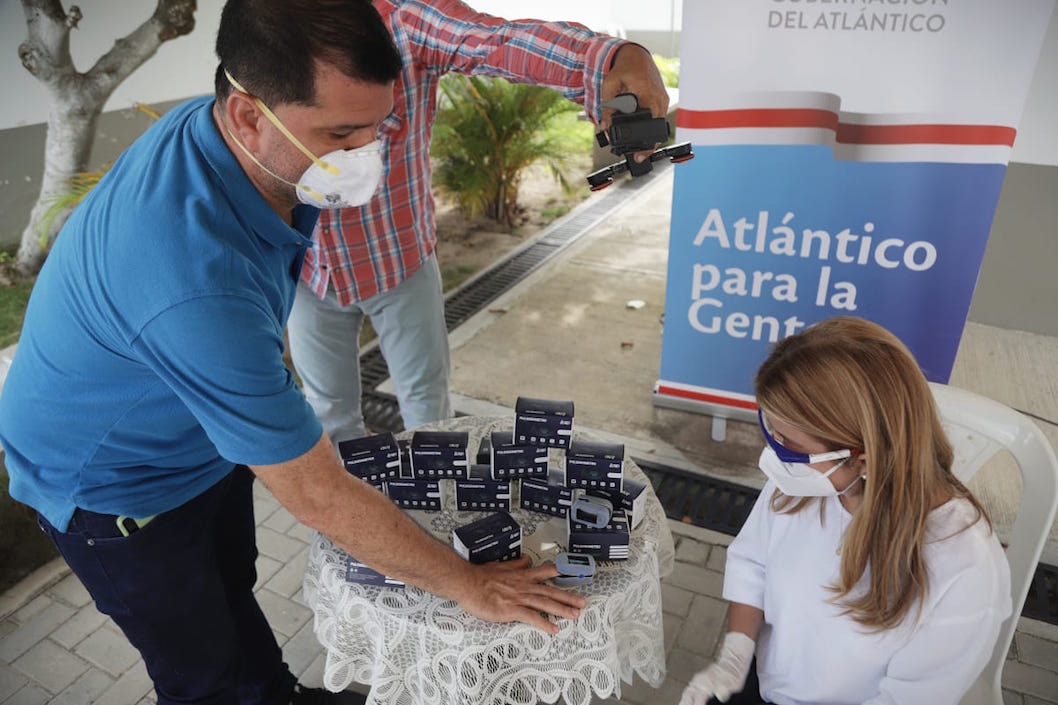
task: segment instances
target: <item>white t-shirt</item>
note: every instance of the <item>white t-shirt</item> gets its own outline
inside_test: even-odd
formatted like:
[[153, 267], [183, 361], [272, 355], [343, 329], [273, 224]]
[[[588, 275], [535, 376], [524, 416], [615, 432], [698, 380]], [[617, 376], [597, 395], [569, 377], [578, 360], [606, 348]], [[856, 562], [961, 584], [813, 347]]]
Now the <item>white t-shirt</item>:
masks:
[[728, 549], [723, 595], [726, 599], [763, 609], [765, 618], [757, 640], [757, 667], [762, 697], [776, 705], [903, 704], [956, 705], [990, 658], [1002, 621], [1011, 614], [1009, 567], [998, 540], [983, 520], [972, 524], [976, 511], [966, 499], [953, 499], [930, 513], [924, 555], [930, 587], [917, 623], [915, 604], [902, 624], [882, 633], [870, 633], [830, 601], [836, 595], [825, 588], [839, 579], [841, 539], [852, 517], [834, 496], [826, 499], [822, 526], [818, 505], [813, 504], [796, 514], [778, 514], [769, 507], [775, 483], [767, 482], [743, 528]]

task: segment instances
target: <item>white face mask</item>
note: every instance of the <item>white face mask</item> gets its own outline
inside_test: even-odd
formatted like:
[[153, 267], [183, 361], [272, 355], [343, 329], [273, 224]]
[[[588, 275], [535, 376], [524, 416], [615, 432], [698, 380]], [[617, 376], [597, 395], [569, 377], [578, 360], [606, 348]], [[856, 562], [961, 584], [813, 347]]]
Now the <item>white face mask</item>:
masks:
[[843, 495], [862, 478], [857, 476], [844, 490], [838, 491], [828, 478], [839, 469], [849, 458], [844, 459], [825, 472], [820, 472], [806, 464], [798, 463], [787, 463], [780, 460], [772, 448], [766, 447], [760, 456], [759, 467], [776, 485], [783, 494], [793, 497], [826, 497]]
[[[317, 157], [294, 136], [262, 101], [253, 96], [255, 103], [271, 123], [297, 148], [312, 161], [297, 183], [293, 183], [267, 168], [229, 131], [229, 135], [251, 160], [267, 173], [280, 181], [295, 187], [299, 202], [322, 209], [335, 209], [361, 206], [369, 201], [376, 191], [381, 180], [383, 170], [381, 142], [377, 140], [355, 149], [332, 151], [321, 158]], [[228, 80], [237, 90], [252, 96], [225, 70]]]
[[327, 154], [309, 166], [295, 185], [298, 198], [301, 203], [324, 209], [347, 208], [361, 206], [369, 201], [379, 186], [383, 170], [381, 142], [376, 140], [366, 145], [352, 150], [337, 150]]

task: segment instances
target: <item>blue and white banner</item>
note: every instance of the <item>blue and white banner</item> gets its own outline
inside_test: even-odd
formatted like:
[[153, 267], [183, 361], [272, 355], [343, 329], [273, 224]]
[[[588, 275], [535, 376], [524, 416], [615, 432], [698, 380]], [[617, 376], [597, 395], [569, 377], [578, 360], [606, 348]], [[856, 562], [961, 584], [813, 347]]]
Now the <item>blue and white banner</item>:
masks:
[[849, 1], [844, 3], [782, 0], [700, 0], [685, 3], [677, 139], [694, 143], [696, 158], [675, 170], [664, 331], [656, 403], [729, 415], [729, 410], [753, 410], [752, 377], [774, 342], [824, 318], [844, 314], [866, 317], [892, 330], [910, 347], [930, 380], [947, 382], [966, 319], [1020, 115], [1054, 0], [1021, 0], [1010, 4], [984, 0]]

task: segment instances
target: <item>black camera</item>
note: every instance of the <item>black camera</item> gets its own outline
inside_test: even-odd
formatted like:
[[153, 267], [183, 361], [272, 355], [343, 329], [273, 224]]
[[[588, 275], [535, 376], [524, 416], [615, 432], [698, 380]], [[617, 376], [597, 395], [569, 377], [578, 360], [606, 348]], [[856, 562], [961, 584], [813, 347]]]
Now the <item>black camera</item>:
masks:
[[652, 162], [666, 157], [675, 163], [689, 160], [694, 156], [689, 142], [662, 148], [653, 152], [649, 159], [639, 162], [634, 161], [634, 153], [653, 149], [655, 145], [666, 142], [669, 138], [669, 127], [665, 118], [654, 118], [649, 110], [640, 108], [637, 97], [630, 93], [623, 93], [600, 105], [605, 108], [611, 108], [615, 111], [611, 118], [611, 124], [608, 130], [597, 133], [596, 138], [601, 147], [610, 146], [611, 153], [624, 157], [624, 160], [589, 174], [587, 178], [592, 191], [599, 190], [611, 184], [615, 175], [627, 170], [632, 177], [642, 176], [652, 170]]
[[[602, 104], [602, 107], [615, 109], [609, 130], [597, 133], [596, 138], [601, 147], [611, 146], [611, 153], [622, 156], [641, 151], [652, 150], [656, 145], [666, 142], [669, 138], [669, 126], [664, 118], [653, 118], [649, 110], [640, 108], [636, 96], [629, 93], [619, 95], [613, 99]], [[647, 171], [651, 170], [648, 162], [644, 162]]]

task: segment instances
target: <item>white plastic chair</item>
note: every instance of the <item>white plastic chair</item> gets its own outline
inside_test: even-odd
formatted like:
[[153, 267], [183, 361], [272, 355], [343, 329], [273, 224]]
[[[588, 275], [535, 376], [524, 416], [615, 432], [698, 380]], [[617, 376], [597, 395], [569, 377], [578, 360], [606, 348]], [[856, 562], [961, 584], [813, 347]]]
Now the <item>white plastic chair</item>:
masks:
[[991, 657], [983, 672], [962, 700], [962, 705], [1002, 705], [1001, 680], [1003, 666], [1039, 559], [1053, 523], [1058, 505], [1058, 459], [1045, 436], [1030, 419], [1002, 404], [962, 389], [930, 383], [946, 430], [955, 449], [954, 473], [965, 482], [998, 452], [1006, 449], [1018, 464], [1022, 477], [1022, 489], [1019, 507], [1006, 550], [1011, 576], [1012, 616], [1003, 623]]

